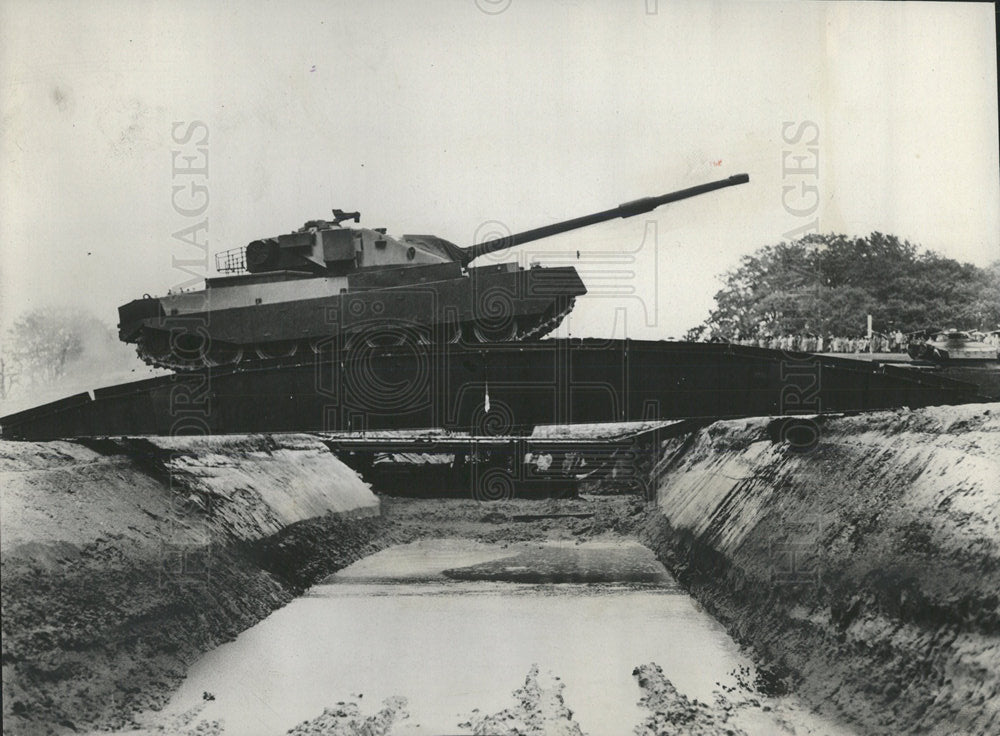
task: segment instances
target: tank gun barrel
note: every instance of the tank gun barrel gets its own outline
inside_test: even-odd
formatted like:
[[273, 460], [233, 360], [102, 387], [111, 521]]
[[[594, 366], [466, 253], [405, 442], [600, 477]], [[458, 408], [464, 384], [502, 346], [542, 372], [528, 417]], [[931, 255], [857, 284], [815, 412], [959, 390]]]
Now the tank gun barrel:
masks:
[[749, 177], [746, 173], [732, 176], [725, 179], [680, 190], [659, 196], [644, 198], [625, 203], [611, 209], [575, 218], [462, 248], [462, 264], [466, 265], [480, 256], [572, 230], [607, 221], [618, 217], [625, 218], [649, 212], [662, 205], [692, 197], [719, 189], [749, 182]]

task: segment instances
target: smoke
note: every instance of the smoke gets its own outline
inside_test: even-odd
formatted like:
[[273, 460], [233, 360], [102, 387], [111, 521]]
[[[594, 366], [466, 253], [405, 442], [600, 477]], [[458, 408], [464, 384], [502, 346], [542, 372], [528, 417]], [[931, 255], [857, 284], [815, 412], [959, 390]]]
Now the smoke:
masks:
[[162, 373], [147, 366], [136, 355], [133, 347], [119, 342], [115, 329], [85, 310], [71, 307], [47, 307], [22, 313], [3, 334], [0, 344], [0, 414], [7, 414], [78, 393], [153, 376]]

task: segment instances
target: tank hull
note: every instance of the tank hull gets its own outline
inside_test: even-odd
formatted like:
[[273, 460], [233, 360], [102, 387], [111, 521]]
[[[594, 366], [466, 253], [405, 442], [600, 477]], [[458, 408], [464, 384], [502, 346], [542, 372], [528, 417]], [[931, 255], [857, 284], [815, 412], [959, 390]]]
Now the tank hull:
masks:
[[119, 337], [124, 341], [137, 344], [141, 358], [153, 364], [178, 370], [287, 357], [307, 349], [317, 352], [325, 340], [336, 337], [367, 340], [374, 345], [390, 345], [408, 342], [488, 342], [539, 338], [555, 329], [572, 308], [574, 299], [587, 291], [573, 267], [522, 269], [511, 263], [462, 270], [453, 263], [397, 269], [362, 272], [339, 278], [310, 278], [293, 275], [275, 279], [244, 277], [209, 280], [206, 290], [169, 297], [137, 299], [119, 308]]
[[908, 354], [913, 361], [927, 361], [941, 365], [978, 364], [997, 362], [1000, 357], [997, 347], [975, 340], [961, 337], [957, 338], [939, 337], [932, 339], [911, 341], [907, 347]]

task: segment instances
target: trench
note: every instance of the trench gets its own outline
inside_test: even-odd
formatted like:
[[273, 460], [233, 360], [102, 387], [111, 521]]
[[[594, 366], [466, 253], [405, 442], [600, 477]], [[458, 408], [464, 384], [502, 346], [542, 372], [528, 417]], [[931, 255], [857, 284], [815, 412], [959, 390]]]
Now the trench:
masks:
[[[447, 537], [394, 546], [363, 559], [324, 579], [296, 600], [196, 662], [158, 720], [175, 718], [195, 708], [203, 728], [248, 736], [283, 733], [331, 708], [353, 708], [370, 717], [402, 695], [406, 703], [386, 732], [399, 736], [519, 732], [494, 730], [498, 722], [524, 716], [512, 691], [526, 681], [550, 678], [563, 710], [531, 704], [545, 725], [537, 732], [625, 734], [654, 716], [654, 709], [639, 703], [644, 693], [634, 672], [641, 665], [655, 662], [675, 688], [718, 726], [717, 734], [851, 733], [808, 712], [793, 696], [768, 697], [750, 689], [754, 665], [720, 625], [685, 593], [648, 548], [623, 536], [582, 542], [542, 540], [492, 544]], [[303, 733], [339, 733], [315, 724]]]

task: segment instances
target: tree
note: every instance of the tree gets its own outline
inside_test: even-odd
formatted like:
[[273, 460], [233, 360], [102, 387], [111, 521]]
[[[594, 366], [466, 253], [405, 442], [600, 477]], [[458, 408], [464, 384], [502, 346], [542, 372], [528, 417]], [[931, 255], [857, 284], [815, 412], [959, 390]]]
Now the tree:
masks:
[[29, 311], [19, 316], [8, 331], [3, 345], [4, 387], [3, 399], [7, 397], [15, 386], [19, 394], [34, 389], [92, 381], [100, 377], [130, 370], [137, 362], [129, 349], [119, 342], [113, 330], [91, 314], [76, 309], [48, 307]]
[[65, 374], [67, 364], [80, 357], [83, 351], [83, 333], [91, 328], [79, 315], [64, 309], [48, 308], [33, 310], [22, 315], [13, 323], [9, 335], [11, 361], [18, 366], [20, 374], [32, 383], [51, 383]]
[[858, 335], [864, 330], [868, 313], [881, 330], [915, 330], [932, 326], [995, 329], [1000, 318], [1000, 261], [985, 269], [944, 258], [933, 252], [920, 252], [916, 246], [891, 235], [874, 232], [866, 238], [849, 238], [840, 234], [809, 235], [796, 242], [766, 246], [741, 259], [739, 266], [724, 276], [724, 288], [715, 295], [716, 306], [702, 327], [705, 338], [731, 340], [781, 334]]

